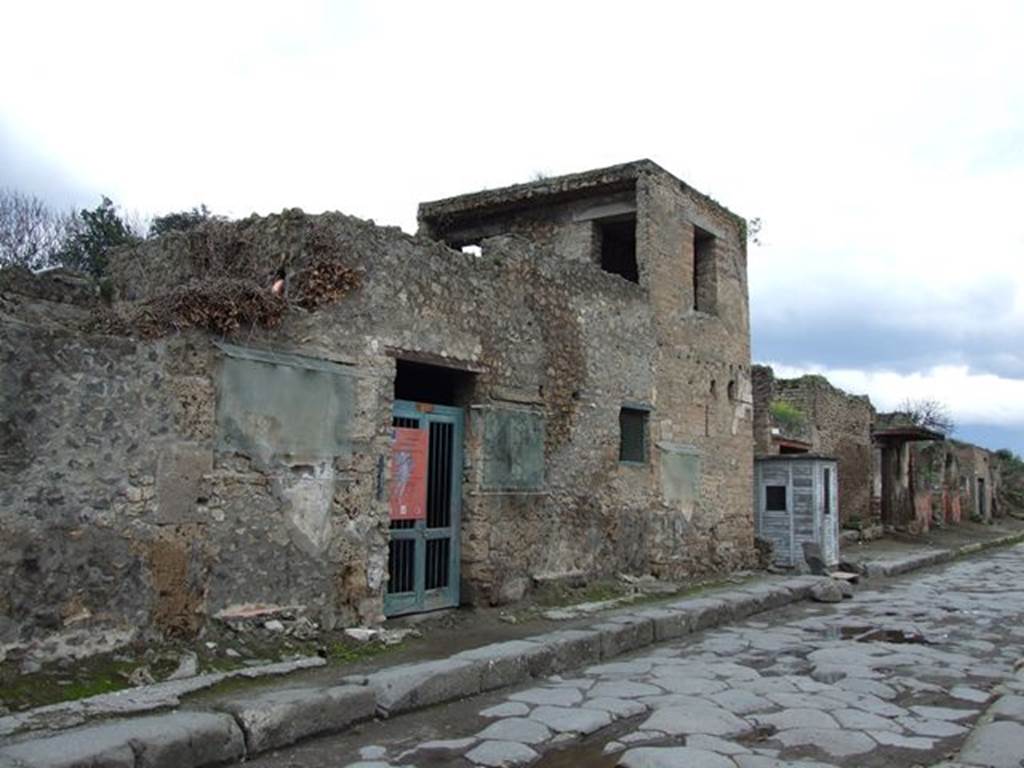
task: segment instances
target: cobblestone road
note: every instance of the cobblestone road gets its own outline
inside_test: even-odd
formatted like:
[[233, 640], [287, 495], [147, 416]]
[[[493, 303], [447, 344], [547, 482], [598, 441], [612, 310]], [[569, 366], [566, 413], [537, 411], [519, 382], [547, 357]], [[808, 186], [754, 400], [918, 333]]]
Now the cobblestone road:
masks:
[[[993, 688], [1013, 675], [1015, 662], [1024, 656], [1024, 551], [1020, 546], [889, 583], [875, 582], [841, 605], [798, 605], [606, 663], [519, 689], [371, 724], [344, 736], [318, 740], [250, 762], [256, 766], [367, 768], [529, 765], [546, 768], [625, 766], [629, 768], [774, 768], [778, 766], [931, 766], [957, 754], [975, 721], [993, 698]], [[1022, 752], [1004, 765], [1021, 765]], [[1016, 750], [1012, 738], [1003, 749]]]

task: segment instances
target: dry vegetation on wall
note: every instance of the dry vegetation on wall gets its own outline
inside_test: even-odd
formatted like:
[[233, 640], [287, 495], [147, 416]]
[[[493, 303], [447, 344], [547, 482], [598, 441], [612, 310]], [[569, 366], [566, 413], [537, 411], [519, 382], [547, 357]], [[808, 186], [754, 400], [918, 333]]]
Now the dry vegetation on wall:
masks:
[[[119, 302], [101, 312], [91, 329], [98, 332], [154, 338], [192, 328], [226, 336], [250, 327], [275, 328], [290, 309], [312, 310], [340, 299], [359, 285], [360, 272], [343, 264], [344, 244], [335, 241], [332, 234], [304, 217], [284, 220], [303, 224], [297, 238], [276, 254], [267, 253], [259, 232], [245, 222], [211, 221], [191, 231], [174, 236], [166, 250], [157, 251], [158, 256], [186, 259], [187, 265], [168, 264], [168, 284], [141, 300]], [[155, 254], [141, 247], [132, 253], [131, 273], [160, 268], [165, 265], [149, 263]], [[278, 270], [288, 273], [286, 295], [278, 296], [270, 290]], [[174, 279], [174, 272], [181, 272], [181, 279]]]

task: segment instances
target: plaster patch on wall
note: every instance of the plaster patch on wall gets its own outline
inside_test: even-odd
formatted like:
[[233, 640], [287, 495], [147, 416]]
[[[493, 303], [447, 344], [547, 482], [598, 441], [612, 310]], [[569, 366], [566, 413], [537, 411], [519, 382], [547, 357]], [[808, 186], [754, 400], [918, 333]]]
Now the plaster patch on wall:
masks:
[[306, 553], [318, 557], [325, 553], [332, 538], [331, 508], [335, 486], [335, 471], [332, 461], [324, 461], [309, 465], [300, 465], [292, 468], [292, 474], [281, 479], [281, 495], [286, 502], [285, 515], [293, 542]]
[[661, 477], [661, 488], [664, 501], [679, 510], [688, 522], [692, 519], [700, 494], [701, 464], [699, 450], [690, 445], [666, 442], [660, 442], [656, 444], [660, 451]]

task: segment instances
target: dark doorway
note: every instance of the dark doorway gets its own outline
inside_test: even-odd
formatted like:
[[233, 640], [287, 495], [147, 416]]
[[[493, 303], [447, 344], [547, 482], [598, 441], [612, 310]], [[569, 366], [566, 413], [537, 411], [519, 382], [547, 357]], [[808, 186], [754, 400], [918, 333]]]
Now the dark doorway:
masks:
[[464, 406], [469, 404], [471, 398], [475, 374], [464, 370], [433, 365], [420, 362], [398, 359], [396, 363], [396, 375], [394, 389], [394, 400], [401, 400], [455, 406]]

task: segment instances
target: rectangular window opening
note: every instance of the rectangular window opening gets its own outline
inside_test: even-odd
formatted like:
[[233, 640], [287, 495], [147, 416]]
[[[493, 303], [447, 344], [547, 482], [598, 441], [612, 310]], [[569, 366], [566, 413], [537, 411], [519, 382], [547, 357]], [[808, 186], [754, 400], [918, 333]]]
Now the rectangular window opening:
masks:
[[619, 458], [620, 462], [647, 463], [646, 439], [648, 412], [644, 410], [624, 407], [620, 411], [620, 451]]
[[717, 268], [715, 254], [715, 236], [704, 230], [694, 226], [693, 252], [694, 256], [693, 267], [693, 309], [706, 314], [717, 314]]
[[639, 283], [639, 275], [636, 250], [636, 215], [595, 221], [595, 233], [599, 242], [600, 267], [605, 271], [619, 276], [634, 283]]
[[786, 486], [780, 485], [769, 485], [765, 487], [765, 507], [766, 511], [787, 511]]

